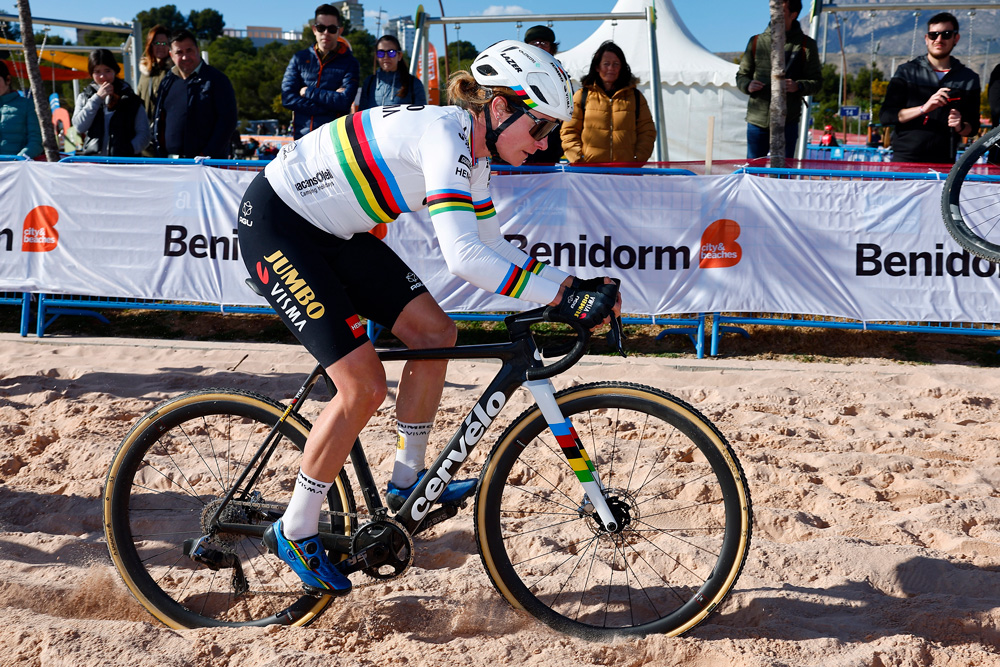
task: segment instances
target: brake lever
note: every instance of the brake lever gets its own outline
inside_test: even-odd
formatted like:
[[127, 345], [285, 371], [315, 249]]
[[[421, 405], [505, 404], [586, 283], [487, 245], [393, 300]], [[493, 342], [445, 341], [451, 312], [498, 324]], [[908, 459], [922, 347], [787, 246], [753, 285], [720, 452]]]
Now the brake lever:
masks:
[[622, 358], [628, 358], [623, 345], [625, 337], [620, 317], [615, 317], [611, 319], [609, 330], [606, 335], [607, 342], [614, 351], [615, 349]]

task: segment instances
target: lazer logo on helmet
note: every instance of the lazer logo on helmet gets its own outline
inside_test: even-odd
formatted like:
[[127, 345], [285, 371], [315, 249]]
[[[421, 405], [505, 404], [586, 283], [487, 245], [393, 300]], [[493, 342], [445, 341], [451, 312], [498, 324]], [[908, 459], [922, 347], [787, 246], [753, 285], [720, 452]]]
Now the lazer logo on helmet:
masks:
[[411, 518], [420, 521], [428, 512], [432, 503], [440, 497], [453, 474], [467, 458], [505, 404], [506, 398], [502, 392], [497, 391], [482, 403], [477, 403], [473, 410], [464, 421], [463, 430], [457, 442], [449, 445], [446, 459], [433, 476], [427, 479], [423, 496], [416, 499], [411, 508]]
[[[321, 318], [325, 312], [325, 305], [315, 300], [315, 294], [304, 279], [299, 277], [298, 272], [289, 260], [279, 250], [264, 258], [280, 281], [276, 280], [271, 288], [270, 294], [273, 299], [275, 309], [285, 314], [291, 326], [302, 332], [308, 321], [306, 318], [315, 320]], [[270, 276], [266, 268], [258, 265], [257, 272], [261, 281], [267, 284]]]
[[504, 59], [515, 71], [519, 73], [523, 73], [523, 71], [519, 65], [510, 57], [505, 53], [501, 54]]

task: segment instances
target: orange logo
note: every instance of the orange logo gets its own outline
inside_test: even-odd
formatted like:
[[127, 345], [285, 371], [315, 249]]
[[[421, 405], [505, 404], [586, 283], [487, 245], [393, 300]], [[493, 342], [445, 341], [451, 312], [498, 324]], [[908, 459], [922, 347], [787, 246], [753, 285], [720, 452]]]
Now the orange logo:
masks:
[[25, 218], [23, 226], [22, 245], [22, 252], [46, 252], [55, 249], [58, 243], [58, 232], [54, 229], [59, 217], [56, 208], [48, 206], [39, 206], [32, 209]]
[[742, 256], [742, 248], [736, 241], [740, 234], [740, 226], [736, 221], [727, 219], [719, 219], [709, 225], [702, 234], [699, 256], [699, 268], [721, 268], [730, 267], [738, 264]]

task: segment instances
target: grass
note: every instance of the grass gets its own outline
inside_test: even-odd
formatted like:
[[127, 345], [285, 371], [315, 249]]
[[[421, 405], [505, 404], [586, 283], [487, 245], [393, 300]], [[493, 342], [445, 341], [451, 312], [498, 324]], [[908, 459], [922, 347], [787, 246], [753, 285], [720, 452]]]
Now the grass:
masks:
[[[853, 363], [869, 358], [909, 364], [951, 363], [987, 367], [1000, 367], [1000, 338], [946, 334], [867, 331], [760, 325], [745, 325], [748, 336], [727, 333], [719, 342], [719, 357], [733, 359], [781, 359], [806, 363]], [[101, 311], [109, 321], [107, 325], [94, 318], [82, 316], [60, 316], [47, 328], [46, 336], [122, 337], [190, 340], [295, 343], [295, 339], [274, 315], [231, 314], [140, 310], [108, 310]], [[630, 325], [625, 327], [628, 354], [694, 360], [696, 351], [686, 335], [669, 335], [660, 340], [655, 339], [662, 327], [650, 325]], [[503, 322], [460, 321], [459, 342], [463, 344], [498, 342], [506, 339]], [[18, 333], [20, 324], [20, 306], [0, 306], [0, 332]], [[536, 336], [542, 346], [566, 339], [557, 325], [539, 325]], [[589, 353], [600, 355], [614, 355], [603, 335], [595, 335]], [[386, 331], [377, 340], [379, 345], [391, 346], [400, 344]]]

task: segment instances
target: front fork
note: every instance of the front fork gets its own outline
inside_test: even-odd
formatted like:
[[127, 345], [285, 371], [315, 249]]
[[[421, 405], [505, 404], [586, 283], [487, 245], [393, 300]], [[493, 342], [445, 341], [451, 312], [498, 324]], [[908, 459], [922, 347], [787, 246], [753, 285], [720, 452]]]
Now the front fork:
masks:
[[549, 379], [526, 381], [524, 385], [529, 390], [540, 409], [543, 416], [585, 492], [585, 503], [589, 500], [604, 526], [610, 532], [615, 532], [618, 528], [616, 520], [607, 503], [604, 492], [604, 487], [592, 462], [569, 419], [564, 416], [556, 400], [554, 387]]

